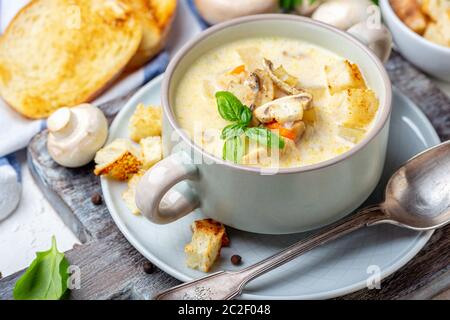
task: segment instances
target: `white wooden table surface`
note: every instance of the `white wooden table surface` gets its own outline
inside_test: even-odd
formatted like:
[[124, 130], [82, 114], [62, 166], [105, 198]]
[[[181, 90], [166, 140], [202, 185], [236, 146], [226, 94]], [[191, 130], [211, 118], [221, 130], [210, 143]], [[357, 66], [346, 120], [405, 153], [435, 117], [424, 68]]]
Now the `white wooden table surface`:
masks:
[[[65, 251], [72, 248], [74, 244], [79, 243], [78, 239], [74, 235], [65, 225], [43, 196], [41, 192], [34, 182], [27, 167], [25, 152], [21, 151], [18, 156], [22, 167], [23, 179], [23, 193], [20, 205], [14, 213], [7, 219], [0, 223], [0, 272], [5, 276], [12, 274], [28, 266], [30, 262], [34, 259], [35, 252], [45, 250], [49, 248], [52, 235], [55, 235], [57, 240], [60, 251]], [[179, 9], [177, 18], [172, 33], [171, 42], [168, 49], [172, 53], [176, 52], [183, 43], [188, 39], [200, 31], [191, 14], [186, 7], [184, 1], [181, 1], [181, 5]], [[435, 82], [450, 96], [450, 83]]]

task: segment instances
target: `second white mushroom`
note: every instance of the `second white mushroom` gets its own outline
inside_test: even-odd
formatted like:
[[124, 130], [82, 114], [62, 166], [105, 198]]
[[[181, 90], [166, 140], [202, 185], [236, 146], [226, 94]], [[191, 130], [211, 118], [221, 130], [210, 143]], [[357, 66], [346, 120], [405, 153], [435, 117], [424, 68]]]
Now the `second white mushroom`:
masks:
[[319, 6], [312, 16], [313, 19], [332, 25], [342, 30], [346, 30], [352, 26], [366, 19], [368, 14], [367, 9], [374, 4], [369, 0], [332, 0], [324, 3]]

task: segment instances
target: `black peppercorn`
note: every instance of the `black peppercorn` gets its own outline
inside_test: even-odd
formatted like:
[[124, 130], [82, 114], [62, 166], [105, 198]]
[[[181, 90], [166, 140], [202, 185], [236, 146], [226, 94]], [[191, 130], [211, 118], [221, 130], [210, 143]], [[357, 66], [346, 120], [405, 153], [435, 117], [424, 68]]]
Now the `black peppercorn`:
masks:
[[241, 256], [237, 255], [233, 255], [231, 258], [231, 261], [233, 265], [237, 265], [241, 264], [242, 259]]
[[102, 196], [97, 192], [92, 196], [91, 200], [93, 204], [97, 206], [102, 204]]
[[152, 274], [154, 271], [154, 267], [152, 263], [148, 261], [146, 261], [145, 263], [144, 261], [143, 268], [145, 273], [148, 274]]

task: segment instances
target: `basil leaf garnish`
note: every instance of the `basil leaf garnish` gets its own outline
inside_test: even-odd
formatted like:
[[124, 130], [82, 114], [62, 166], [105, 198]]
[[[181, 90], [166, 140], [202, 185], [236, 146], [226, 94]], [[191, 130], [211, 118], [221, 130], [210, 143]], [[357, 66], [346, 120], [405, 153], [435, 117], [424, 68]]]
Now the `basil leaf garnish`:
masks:
[[270, 148], [274, 145], [278, 146], [279, 149], [283, 149], [285, 145], [284, 139], [280, 137], [280, 136], [265, 128], [257, 127], [254, 127], [250, 128], [246, 128], [245, 130], [245, 134], [248, 138], [258, 142], [267, 146]]
[[215, 95], [219, 113], [223, 119], [230, 121], [240, 121], [241, 119], [242, 110], [244, 109], [244, 106], [236, 96], [230, 92], [224, 91], [218, 91]]
[[54, 236], [52, 239], [52, 247], [47, 251], [36, 253], [36, 257], [26, 271], [17, 282], [13, 291], [14, 300], [57, 300], [61, 299], [67, 290], [68, 271], [69, 264], [65, 257], [64, 253], [59, 252], [56, 245], [56, 240]]
[[245, 126], [248, 126], [252, 119], [252, 112], [250, 108], [244, 105], [240, 116], [240, 123]]
[[244, 153], [244, 146], [241, 137], [234, 137], [225, 141], [223, 149], [223, 159], [234, 162], [235, 163], [239, 163]]
[[231, 161], [238, 164], [244, 154], [245, 147], [241, 137], [244, 133], [249, 139], [255, 140], [262, 144], [266, 145], [270, 148], [274, 145], [281, 149], [284, 148], [285, 144], [284, 139], [266, 128], [258, 127], [248, 127], [252, 119], [253, 114], [250, 108], [241, 103], [239, 99], [235, 95], [230, 92], [224, 91], [220, 91], [215, 94], [219, 113], [223, 119], [233, 122], [222, 130], [221, 139], [225, 140], [223, 148], [223, 159]]
[[226, 140], [232, 138], [241, 136], [244, 132], [245, 125], [239, 124], [233, 124], [226, 126], [223, 130], [221, 135], [221, 139]]

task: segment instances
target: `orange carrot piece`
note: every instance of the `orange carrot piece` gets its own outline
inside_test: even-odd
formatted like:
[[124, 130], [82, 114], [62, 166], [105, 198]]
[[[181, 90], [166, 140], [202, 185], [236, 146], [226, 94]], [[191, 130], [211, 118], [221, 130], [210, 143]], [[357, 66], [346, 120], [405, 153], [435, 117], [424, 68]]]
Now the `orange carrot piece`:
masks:
[[236, 75], [241, 73], [245, 71], [245, 65], [241, 65], [239, 66], [238, 66], [231, 71], [229, 73], [233, 75]]
[[272, 130], [278, 130], [279, 135], [283, 137], [287, 138], [291, 140], [295, 140], [296, 139], [296, 135], [294, 131], [283, 127], [277, 122], [273, 122], [268, 124], [267, 123], [266, 127]]

